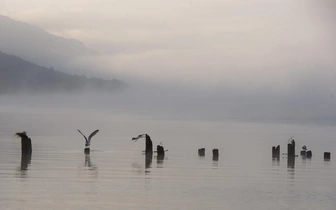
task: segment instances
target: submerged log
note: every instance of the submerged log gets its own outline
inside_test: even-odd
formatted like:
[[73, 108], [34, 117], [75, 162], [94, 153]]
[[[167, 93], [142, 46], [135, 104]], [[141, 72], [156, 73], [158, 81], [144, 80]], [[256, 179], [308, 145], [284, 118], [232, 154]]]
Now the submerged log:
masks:
[[17, 136], [21, 138], [21, 148], [22, 154], [31, 154], [32, 152], [32, 148], [31, 139], [28, 137], [26, 132], [24, 130], [23, 132], [19, 133], [21, 132], [16, 133], [16, 137]]
[[280, 157], [280, 145], [276, 146], [278, 147], [273, 146], [272, 149], [272, 158], [275, 159], [279, 159]]
[[331, 153], [329, 152], [324, 152], [324, 160], [330, 160], [331, 157]]
[[145, 168], [151, 168], [152, 160], [152, 154], [147, 153], [149, 154], [147, 154], [146, 152], [145, 157]]
[[205, 156], [205, 148], [202, 148], [198, 149], [198, 155], [201, 156]]

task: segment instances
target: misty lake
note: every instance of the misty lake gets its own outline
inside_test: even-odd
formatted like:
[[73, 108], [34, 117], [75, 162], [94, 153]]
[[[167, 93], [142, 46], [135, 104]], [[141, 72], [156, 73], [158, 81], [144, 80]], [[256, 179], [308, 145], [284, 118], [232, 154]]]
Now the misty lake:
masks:
[[[17, 109], [8, 107], [0, 111], [0, 209], [159, 209], [276, 209], [335, 209], [336, 201], [336, 166], [335, 162], [336, 136], [335, 126], [307, 124], [303, 125], [271, 123], [184, 121], [165, 120], [117, 114], [106, 111], [101, 111], [70, 109]], [[314, 153], [311, 159], [297, 157], [293, 166], [287, 164], [287, 156], [280, 155], [280, 161], [272, 160], [271, 147], [280, 144], [282, 153], [287, 153], [287, 141], [292, 135], [296, 141], [296, 151], [298, 155], [303, 144]], [[148, 133], [153, 141], [154, 149], [161, 142], [167, 151], [164, 161], [158, 161], [154, 155], [152, 162], [146, 164], [144, 154], [144, 139], [132, 143], [131, 138], [143, 133]], [[15, 132], [26, 130], [32, 139], [33, 149], [31, 160], [21, 160], [21, 148], [20, 139], [14, 136]], [[90, 156], [83, 155], [84, 141], [77, 128], [87, 135], [96, 129], [101, 131], [93, 137]], [[212, 148], [219, 148], [219, 161], [212, 161]], [[203, 146], [206, 150], [205, 157], [198, 157], [197, 150]], [[331, 152], [331, 161], [323, 161], [323, 152]]]

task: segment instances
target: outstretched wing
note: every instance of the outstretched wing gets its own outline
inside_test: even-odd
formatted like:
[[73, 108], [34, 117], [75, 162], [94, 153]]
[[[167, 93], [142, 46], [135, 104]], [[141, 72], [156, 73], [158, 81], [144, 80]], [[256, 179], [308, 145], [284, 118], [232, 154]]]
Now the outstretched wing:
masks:
[[99, 132], [99, 130], [96, 130], [90, 134], [86, 143], [88, 147], [90, 145], [91, 139], [91, 138]]
[[136, 136], [138, 137], [133, 137], [131, 141], [136, 141], [141, 138], [145, 138], [147, 134], [142, 134], [140, 135]]
[[85, 135], [78, 129], [77, 129], [79, 133], [81, 133], [84, 138], [85, 138], [86, 142], [88, 141]]

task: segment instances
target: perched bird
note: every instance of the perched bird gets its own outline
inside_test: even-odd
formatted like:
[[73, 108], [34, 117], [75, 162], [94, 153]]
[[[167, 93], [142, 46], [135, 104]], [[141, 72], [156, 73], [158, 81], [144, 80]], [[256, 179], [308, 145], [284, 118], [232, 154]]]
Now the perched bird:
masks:
[[307, 149], [306, 145], [303, 145], [302, 148], [303, 150], [307, 150]]
[[92, 137], [98, 133], [99, 131], [100, 130], [96, 130], [90, 134], [88, 138], [86, 138], [86, 136], [78, 129], [77, 129], [83, 136], [85, 139], [85, 146], [88, 147], [90, 146]]

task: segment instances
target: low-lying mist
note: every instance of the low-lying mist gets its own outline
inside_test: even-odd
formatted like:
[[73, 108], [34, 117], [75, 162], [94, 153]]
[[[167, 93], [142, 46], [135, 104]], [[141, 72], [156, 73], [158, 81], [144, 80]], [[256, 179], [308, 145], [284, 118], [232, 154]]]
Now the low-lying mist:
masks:
[[218, 121], [254, 121], [316, 123], [332, 123], [336, 122], [336, 114], [334, 114], [334, 108], [336, 104], [335, 96], [321, 93], [317, 93], [312, 90], [301, 91], [297, 90], [292, 93], [286, 94], [281, 94], [266, 90], [263, 92], [224, 90], [211, 90], [191, 89], [179, 87], [173, 87], [154, 85], [138, 85], [130, 86], [122, 91], [109, 93], [92, 91], [77, 93], [58, 93], [42, 94], [24, 93], [12, 95], [0, 95], [0, 105], [3, 111], [29, 111], [30, 109], [39, 110], [59, 110], [76, 111], [81, 110], [85, 111], [108, 113], [118, 115], [124, 115], [133, 118], [138, 118], [164, 120], [195, 120]]

